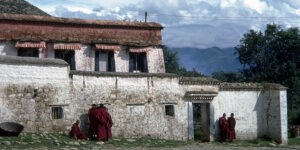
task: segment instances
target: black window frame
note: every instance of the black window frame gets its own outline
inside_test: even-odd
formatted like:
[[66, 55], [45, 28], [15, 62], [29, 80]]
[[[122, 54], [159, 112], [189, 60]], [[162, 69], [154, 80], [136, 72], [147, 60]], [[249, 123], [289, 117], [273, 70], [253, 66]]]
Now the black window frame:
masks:
[[[76, 65], [75, 54], [75, 50], [55, 50], [55, 54], [54, 54], [56, 59], [61, 59], [67, 62], [70, 66], [70, 70], [76, 70]], [[63, 58], [60, 57], [62, 54]], [[68, 57], [69, 57], [69, 59], [65, 58]], [[71, 56], [68, 56], [69, 55]]]
[[[106, 72], [115, 72], [115, 64], [114, 51], [102, 51], [102, 52], [107, 53], [108, 58], [107, 61], [107, 67]], [[100, 70], [99, 57], [101, 53], [100, 49], [99, 51], [98, 49], [96, 52], [95, 50], [95, 71], [99, 71]]]
[[173, 105], [167, 105], [163, 106], [165, 107], [165, 115], [167, 116], [174, 117], [175, 115], [175, 106]]
[[[32, 57], [39, 58], [39, 48], [18, 48], [17, 51], [17, 56], [22, 57]], [[29, 50], [30, 51], [32, 51], [32, 55], [28, 55]]]
[[54, 120], [63, 119], [64, 117], [64, 110], [62, 106], [52, 106], [51, 109], [51, 119]]
[[147, 73], [148, 71], [148, 67], [147, 56], [146, 52], [141, 52], [143, 53], [129, 53], [129, 72], [131, 72], [138, 71]]

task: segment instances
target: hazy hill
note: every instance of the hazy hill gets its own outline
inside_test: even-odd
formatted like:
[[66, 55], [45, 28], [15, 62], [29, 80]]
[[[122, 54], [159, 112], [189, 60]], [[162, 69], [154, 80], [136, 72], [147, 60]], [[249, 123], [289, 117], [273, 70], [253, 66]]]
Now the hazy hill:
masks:
[[0, 13], [20, 14], [29, 15], [34, 15], [47, 16], [51, 16], [48, 14], [36, 7], [24, 0], [0, 0]]
[[169, 48], [174, 51], [178, 51], [178, 56], [180, 64], [180, 65], [188, 69], [188, 70], [192, 70], [194, 68], [198, 71], [199, 71], [206, 75], [210, 75], [214, 72], [223, 70], [224, 71], [236, 71], [242, 68], [242, 66], [237, 59], [237, 57], [234, 53], [234, 48], [227, 48], [221, 49], [217, 47], [214, 47], [205, 49], [191, 48]]

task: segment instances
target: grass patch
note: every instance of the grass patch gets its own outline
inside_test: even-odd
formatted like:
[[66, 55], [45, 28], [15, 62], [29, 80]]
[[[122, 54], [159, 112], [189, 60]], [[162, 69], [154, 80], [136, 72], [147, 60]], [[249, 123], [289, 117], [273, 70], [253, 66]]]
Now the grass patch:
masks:
[[0, 147], [6, 149], [13, 149], [36, 148], [47, 148], [52, 149], [69, 148], [67, 149], [73, 148], [82, 149], [86, 148], [91, 149], [94, 147], [112, 147], [110, 146], [117, 147], [175, 147], [188, 145], [193, 142], [185, 141], [164, 140], [156, 139], [143, 138], [137, 139], [129, 139], [121, 138], [119, 139], [115, 138], [103, 143], [103, 142], [94, 141], [80, 140], [76, 140], [71, 138], [66, 135], [55, 133], [43, 134], [45, 133], [23, 133], [17, 137], [0, 137]]
[[300, 138], [289, 138], [288, 143], [288, 145], [300, 145]]
[[280, 145], [273, 140], [266, 139], [260, 138], [257, 139], [249, 140], [235, 140], [232, 142], [222, 142], [224, 143], [216, 142], [212, 142], [215, 144], [221, 146], [230, 146], [247, 147], [276, 147]]

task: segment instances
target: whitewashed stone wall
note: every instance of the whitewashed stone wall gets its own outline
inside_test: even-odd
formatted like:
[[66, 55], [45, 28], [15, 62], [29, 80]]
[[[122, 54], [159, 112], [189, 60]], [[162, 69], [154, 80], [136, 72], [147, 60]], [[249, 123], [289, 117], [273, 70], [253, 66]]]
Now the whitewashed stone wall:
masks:
[[[91, 104], [96, 103], [105, 103], [114, 121], [114, 125], [112, 129], [114, 136], [121, 137], [128, 137], [133, 138], [140, 137], [163, 138], [170, 139], [183, 140], [187, 139], [187, 130], [188, 126], [187, 117], [187, 105], [182, 99], [184, 92], [178, 83], [178, 78], [142, 77], [125, 77], [127, 76], [110, 77], [82, 75], [73, 74], [73, 93], [75, 98], [73, 104], [74, 112], [77, 112], [74, 117], [80, 118], [82, 114], [87, 112]], [[172, 104], [175, 108], [175, 117], [165, 116], [165, 104]], [[82, 120], [82, 122], [86, 122], [86, 120]]]
[[278, 89], [267, 89], [262, 90], [252, 90], [247, 91], [243, 90], [237, 91], [220, 91], [214, 99], [211, 104], [214, 110], [214, 124], [212, 124], [211, 128], [215, 129], [214, 135], [215, 139], [218, 139], [219, 133], [219, 119], [225, 112], [229, 118], [230, 113], [234, 113], [236, 120], [236, 135], [238, 139], [253, 139], [261, 137], [269, 137], [281, 143], [286, 144], [287, 142], [287, 109], [286, 92], [285, 90], [281, 91]]
[[45, 50], [46, 52], [46, 58], [55, 58], [55, 52], [53, 48], [53, 43], [47, 43], [47, 46]]
[[164, 49], [160, 48], [153, 47], [151, 51], [147, 52], [148, 69], [148, 72], [151, 73], [165, 73], [165, 66], [164, 61], [163, 50]]
[[129, 72], [129, 53], [127, 49], [126, 51], [126, 47], [122, 46], [120, 51], [116, 51], [114, 52], [115, 66], [115, 71], [118, 72]]
[[14, 42], [8, 41], [0, 41], [0, 55], [15, 56], [17, 56], [17, 50], [14, 45]]
[[76, 70], [89, 71], [94, 71], [95, 69], [95, 51], [92, 47], [91, 45], [86, 44], [82, 44], [82, 46], [81, 50], [75, 50], [75, 56]]
[[266, 119], [266, 123], [267, 135], [271, 138], [282, 143], [287, 144], [288, 138], [287, 127], [288, 129], [287, 120], [287, 102], [286, 91], [275, 89], [271, 89], [265, 92], [265, 108], [266, 116], [265, 114]]
[[[68, 91], [69, 87], [68, 67], [66, 62], [58, 60], [44, 60], [41, 62], [36, 58], [23, 58], [21, 62], [18, 58], [3, 58], [2, 55], [0, 63], [0, 118], [1, 122], [10, 121], [18, 122], [26, 126], [25, 131], [53, 131], [64, 126], [58, 127], [59, 122], [64, 122], [64, 120], [52, 120], [50, 117], [50, 105], [58, 105], [70, 103], [69, 95]], [[9, 63], [3, 63], [3, 61], [9, 61]]]
[[[246, 90], [223, 90], [219, 91], [218, 86], [214, 81], [208, 78], [200, 78], [183, 81], [188, 84], [182, 84], [182, 79], [174, 75], [164, 74], [124, 73], [103, 73], [95, 72], [69, 71], [67, 63], [61, 60], [53, 59], [21, 58], [15, 57], [0, 56], [0, 118], [1, 122], [10, 121], [18, 122], [25, 125], [25, 131], [35, 132], [36, 131], [68, 131], [73, 123], [79, 118], [82, 122], [82, 129], [86, 130], [88, 126], [87, 121], [87, 114], [88, 110], [92, 104], [104, 103], [108, 108], [112, 116], [114, 122], [113, 131], [113, 136], [130, 138], [141, 137], [162, 138], [167, 139], [184, 140], [188, 139], [189, 135], [188, 130], [189, 126], [188, 105], [196, 101], [190, 101], [185, 98], [187, 91], [197, 91], [201, 93], [216, 93], [217, 95], [210, 104], [210, 129], [215, 139], [218, 139], [218, 119], [225, 112], [228, 116], [234, 112], [237, 121], [236, 130], [238, 139], [251, 139], [264, 136], [268, 136], [280, 142], [287, 143], [287, 116], [286, 91], [282, 89]], [[51, 106], [61, 106], [64, 110], [64, 119], [51, 119]], [[175, 117], [165, 116], [165, 105], [173, 105], [175, 109]]]
[[266, 125], [265, 119], [264, 104], [263, 100], [264, 98], [261, 93], [261, 91], [220, 91], [211, 103], [214, 109], [214, 116], [215, 120], [213, 125], [212, 123], [212, 128], [216, 130], [215, 133], [215, 137], [218, 138], [219, 134], [219, 119], [225, 112], [228, 118], [232, 112], [235, 114], [236, 122], [236, 135], [238, 139], [252, 139], [263, 136], [265, 133]]

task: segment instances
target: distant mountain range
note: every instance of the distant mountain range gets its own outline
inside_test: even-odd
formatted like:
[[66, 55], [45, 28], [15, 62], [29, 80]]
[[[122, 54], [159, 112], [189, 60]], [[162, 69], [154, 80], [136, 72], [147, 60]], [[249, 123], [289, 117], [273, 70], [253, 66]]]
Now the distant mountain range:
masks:
[[51, 16], [50, 15], [40, 9], [36, 7], [24, 0], [0, 0], [0, 13], [18, 14], [29, 15], [49, 16]]
[[238, 60], [236, 55], [234, 55], [235, 50], [233, 49], [235, 48], [222, 48], [214, 47], [205, 49], [193, 48], [188, 48], [185, 47], [181, 48], [168, 48], [174, 51], [178, 51], [178, 54], [179, 62], [181, 66], [187, 68], [185, 69], [191, 70], [194, 68], [198, 71], [206, 75], [211, 75], [211, 73], [218, 71], [237, 71], [242, 68], [242, 66]]

